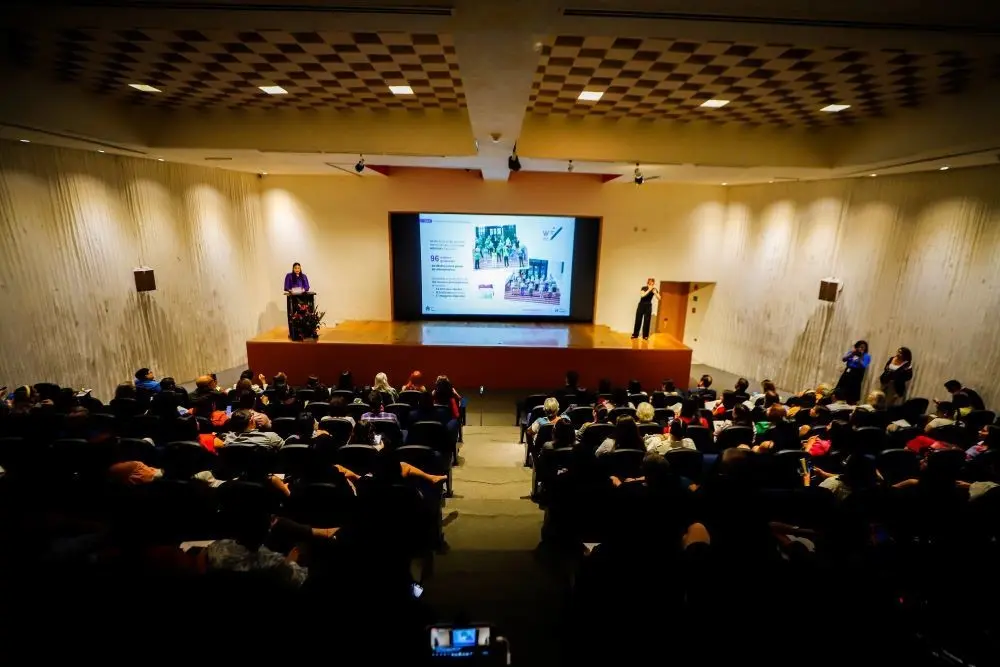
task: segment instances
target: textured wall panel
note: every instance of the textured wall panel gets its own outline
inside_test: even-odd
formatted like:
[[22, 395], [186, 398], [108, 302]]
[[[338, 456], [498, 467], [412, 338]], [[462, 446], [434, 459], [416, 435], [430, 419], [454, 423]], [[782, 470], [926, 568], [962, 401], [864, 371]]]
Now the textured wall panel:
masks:
[[[842, 366], [840, 358], [857, 338], [866, 338], [871, 346], [875, 371], [868, 374], [868, 385], [874, 384], [886, 358], [901, 344], [913, 349], [915, 373], [911, 394], [944, 397], [943, 382], [953, 376], [981, 391], [990, 404], [1000, 403], [1000, 391], [994, 379], [1000, 374], [1000, 346], [996, 334], [996, 312], [1000, 296], [1000, 168], [987, 168], [893, 177], [731, 188], [719, 241], [715, 249], [698, 259], [712, 266], [718, 283], [703, 324], [695, 356], [705, 363], [760, 378], [770, 377], [791, 390], [822, 381], [836, 381]], [[819, 279], [833, 275], [846, 283], [838, 303], [828, 304], [817, 300]]]
[[[257, 271], [257, 234], [262, 225], [257, 179], [252, 175], [0, 141], [0, 309], [4, 314], [0, 335], [0, 384], [46, 380], [93, 387], [101, 397], [108, 397], [118, 382], [129, 380], [137, 367], [146, 366], [184, 381], [206, 371], [231, 367], [245, 360], [245, 339], [258, 331], [263, 276]], [[157, 291], [138, 295], [131, 270], [142, 263], [156, 270]]]

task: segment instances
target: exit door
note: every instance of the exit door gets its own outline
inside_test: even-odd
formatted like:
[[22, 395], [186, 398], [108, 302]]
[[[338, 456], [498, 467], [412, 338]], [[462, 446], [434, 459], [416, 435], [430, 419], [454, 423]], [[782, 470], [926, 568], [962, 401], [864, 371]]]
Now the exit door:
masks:
[[657, 314], [656, 332], [668, 334], [678, 341], [683, 342], [690, 284], [686, 282], [672, 282], [662, 281], [659, 286], [660, 298]]

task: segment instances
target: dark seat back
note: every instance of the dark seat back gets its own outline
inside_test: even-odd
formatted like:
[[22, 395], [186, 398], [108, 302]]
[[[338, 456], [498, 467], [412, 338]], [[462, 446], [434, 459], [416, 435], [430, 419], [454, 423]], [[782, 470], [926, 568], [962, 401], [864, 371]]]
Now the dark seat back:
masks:
[[754, 433], [753, 427], [737, 425], [722, 429], [717, 435], [716, 440], [716, 445], [719, 451], [742, 444], [753, 445]]
[[686, 429], [685, 436], [693, 440], [698, 451], [705, 453], [713, 453], [719, 451], [717, 444], [714, 439], [712, 430], [703, 426], [689, 425]]
[[702, 477], [704, 456], [701, 452], [688, 449], [674, 449], [666, 452], [665, 459], [670, 463], [671, 469], [674, 473], [695, 481], [699, 481]]
[[353, 425], [348, 421], [342, 418], [335, 418], [331, 417], [320, 420], [319, 428], [329, 433], [332, 440], [337, 447], [347, 444], [353, 431]]
[[593, 420], [593, 412], [592, 408], [584, 406], [577, 406], [567, 411], [566, 415], [573, 423], [576, 428], [577, 428]]
[[398, 398], [398, 402], [410, 406], [410, 408], [414, 408], [418, 406], [423, 392], [416, 390], [406, 390], [399, 393]]
[[388, 413], [394, 414], [397, 418], [399, 422], [400, 428], [405, 429], [408, 421], [409, 414], [412, 409], [410, 405], [402, 402], [392, 403], [385, 406], [384, 410]]
[[376, 460], [379, 455], [378, 451], [375, 447], [368, 445], [350, 444], [339, 448], [336, 452], [335, 457], [335, 463], [341, 465], [359, 475], [364, 475], [374, 471], [377, 465]]
[[616, 423], [618, 418], [625, 416], [629, 416], [635, 419], [636, 414], [634, 408], [630, 408], [626, 406], [621, 406], [612, 409], [609, 413], [608, 419], [609, 423], [614, 424]]
[[876, 458], [876, 466], [888, 486], [907, 479], [918, 478], [920, 471], [920, 458], [916, 453], [904, 448], [892, 448], [881, 451]]
[[594, 453], [606, 439], [613, 436], [615, 428], [610, 424], [593, 424], [584, 431], [580, 445], [587, 451]]
[[649, 435], [653, 435], [662, 434], [664, 427], [658, 423], [654, 422], [652, 423], [645, 423], [637, 425], [640, 437], [645, 437]]
[[[188, 479], [193, 475], [199, 472], [212, 469], [216, 461], [215, 457], [197, 442], [189, 441], [174, 441], [166, 444], [161, 453], [161, 462], [165, 477], [176, 479]], [[240, 446], [231, 446], [222, 449], [236, 448]]]
[[272, 431], [284, 439], [289, 437], [295, 432], [296, 420], [294, 417], [279, 417], [272, 419]]
[[641, 476], [642, 463], [645, 456], [646, 452], [642, 450], [632, 449], [615, 449], [615, 450], [601, 457], [609, 475], [613, 475], [622, 479], [633, 478]]

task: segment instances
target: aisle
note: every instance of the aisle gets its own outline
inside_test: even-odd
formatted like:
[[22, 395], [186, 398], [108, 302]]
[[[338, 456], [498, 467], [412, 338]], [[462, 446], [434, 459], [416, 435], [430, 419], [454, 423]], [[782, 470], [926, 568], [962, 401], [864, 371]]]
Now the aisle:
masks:
[[466, 620], [492, 622], [509, 636], [518, 664], [558, 664], [558, 621], [562, 618], [566, 579], [560, 568], [545, 568], [536, 556], [543, 514], [529, 499], [531, 470], [523, 467], [523, 445], [517, 445], [518, 429], [512, 426], [513, 414], [509, 407], [506, 411], [484, 415], [484, 426], [467, 426], [462, 453], [462, 465], [454, 471], [456, 496], [447, 501], [445, 535], [451, 549], [447, 554], [437, 557], [433, 574], [426, 583], [427, 600], [442, 621]]

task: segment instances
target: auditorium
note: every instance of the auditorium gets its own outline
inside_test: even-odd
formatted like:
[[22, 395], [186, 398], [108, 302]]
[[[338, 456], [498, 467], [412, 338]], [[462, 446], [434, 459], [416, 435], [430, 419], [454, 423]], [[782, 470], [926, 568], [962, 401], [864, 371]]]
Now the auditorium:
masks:
[[180, 660], [319, 654], [376, 664], [574, 665], [663, 663], [980, 665], [995, 661], [1000, 642], [989, 603], [1000, 591], [988, 568], [1000, 555], [1000, 348], [994, 316], [1000, 306], [1000, 5], [983, 3], [589, 0], [106, 0], [12, 2], [3, 9], [0, 118], [0, 589], [5, 590], [4, 644], [49, 657], [176, 655]]

